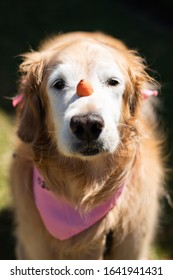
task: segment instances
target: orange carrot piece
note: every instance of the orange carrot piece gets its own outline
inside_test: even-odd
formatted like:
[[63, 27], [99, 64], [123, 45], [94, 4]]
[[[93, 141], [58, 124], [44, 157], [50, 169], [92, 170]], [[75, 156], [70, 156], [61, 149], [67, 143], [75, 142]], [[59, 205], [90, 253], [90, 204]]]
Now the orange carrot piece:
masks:
[[78, 83], [77, 88], [77, 95], [81, 97], [88, 96], [92, 95], [94, 90], [93, 89], [93, 88], [89, 81], [85, 80], [82, 80]]

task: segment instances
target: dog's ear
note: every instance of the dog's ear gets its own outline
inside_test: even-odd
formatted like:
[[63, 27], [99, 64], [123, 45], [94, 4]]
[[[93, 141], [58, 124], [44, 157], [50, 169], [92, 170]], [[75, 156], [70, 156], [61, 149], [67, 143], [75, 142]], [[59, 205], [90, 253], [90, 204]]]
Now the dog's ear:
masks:
[[41, 97], [40, 88], [42, 81], [44, 73], [45, 65], [45, 60], [41, 53], [37, 52], [32, 52], [24, 55], [23, 57], [24, 61], [20, 66], [21, 78], [19, 82], [19, 94], [22, 95], [22, 100], [18, 107], [19, 109], [19, 121], [18, 136], [25, 142], [34, 142], [40, 130], [40, 128], [44, 121], [43, 119], [44, 117], [43, 102]]
[[142, 90], [145, 89], [149, 89], [153, 90], [158, 88], [158, 85], [156, 81], [151, 77], [150, 77], [146, 71], [147, 66], [146, 68], [145, 62], [136, 52], [132, 51], [128, 51], [127, 60], [128, 69], [127, 70], [127, 81], [126, 90], [124, 96], [125, 101], [129, 108], [129, 114], [133, 117], [138, 114], [139, 109], [143, 98], [142, 94]]

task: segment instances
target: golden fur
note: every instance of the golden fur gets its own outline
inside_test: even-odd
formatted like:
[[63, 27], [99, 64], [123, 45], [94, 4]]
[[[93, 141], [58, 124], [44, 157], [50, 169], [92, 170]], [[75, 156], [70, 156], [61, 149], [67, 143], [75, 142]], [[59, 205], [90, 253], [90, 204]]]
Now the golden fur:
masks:
[[[153, 108], [150, 100], [143, 101], [141, 91], [144, 87], [155, 88], [156, 83], [145, 71], [145, 66], [141, 58], [134, 52], [128, 49], [122, 42], [111, 37], [100, 33], [83, 33], [77, 32], [58, 36], [50, 39], [43, 43], [37, 52], [31, 52], [24, 55], [24, 62], [20, 65], [21, 76], [19, 93], [24, 95], [22, 102], [18, 105], [19, 119], [18, 134], [21, 141], [16, 150], [11, 170], [11, 181], [16, 221], [17, 255], [18, 259], [139, 259], [148, 257], [148, 249], [154, 235], [158, 218], [159, 200], [162, 191], [163, 179], [163, 168], [160, 145], [153, 118]], [[110, 49], [119, 60], [126, 80], [126, 87], [123, 95], [122, 112], [118, 127], [121, 139], [115, 153], [89, 161], [73, 157], [66, 157], [58, 150], [55, 139], [52, 115], [46, 89], [46, 85], [50, 69], [53, 67], [55, 56], [64, 48], [70, 46], [82, 38], [85, 38]], [[126, 182], [126, 186], [116, 206], [103, 218], [93, 226], [81, 233], [67, 240], [60, 241], [51, 236], [46, 230], [41, 220], [33, 200], [32, 183], [32, 177], [33, 163], [37, 166], [51, 190], [58, 195], [63, 195], [78, 207], [83, 207], [86, 212], [112, 194], [122, 183]], [[112, 246], [106, 251], [106, 236], [112, 230]]]

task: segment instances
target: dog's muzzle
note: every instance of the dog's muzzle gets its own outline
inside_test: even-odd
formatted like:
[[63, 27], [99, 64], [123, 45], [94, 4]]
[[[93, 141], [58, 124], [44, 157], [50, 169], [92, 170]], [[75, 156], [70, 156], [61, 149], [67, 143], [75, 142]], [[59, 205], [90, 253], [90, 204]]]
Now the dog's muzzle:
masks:
[[104, 127], [104, 122], [103, 118], [99, 115], [95, 113], [89, 113], [91, 114], [79, 115], [73, 116], [70, 121], [70, 128], [73, 134], [78, 141], [80, 148], [80, 153], [86, 156], [99, 154], [98, 153], [102, 150], [102, 144], [99, 140], [100, 135]]

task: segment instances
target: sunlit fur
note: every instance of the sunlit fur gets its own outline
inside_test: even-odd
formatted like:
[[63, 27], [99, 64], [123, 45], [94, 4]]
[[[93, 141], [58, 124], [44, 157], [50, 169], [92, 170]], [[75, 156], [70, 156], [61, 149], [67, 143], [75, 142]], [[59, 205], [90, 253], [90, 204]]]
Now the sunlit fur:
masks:
[[[156, 229], [159, 205], [159, 198], [162, 192], [163, 178], [163, 168], [160, 144], [156, 131], [153, 108], [150, 100], [143, 100], [141, 90], [145, 88], [154, 89], [158, 84], [146, 73], [143, 61], [135, 52], [128, 49], [122, 42], [111, 37], [100, 33], [85, 33], [78, 32], [57, 36], [45, 41], [37, 52], [31, 52], [24, 55], [24, 60], [20, 67], [21, 77], [18, 93], [23, 95], [22, 101], [18, 106], [19, 123], [18, 134], [21, 140], [17, 147], [11, 170], [11, 181], [16, 221], [17, 255], [18, 259], [135, 259], [148, 258], [148, 250]], [[122, 99], [117, 109], [120, 113], [115, 129], [119, 137], [113, 151], [103, 153], [90, 157], [73, 154], [70, 149], [67, 154], [59, 149], [59, 122], [63, 122], [63, 115], [61, 120], [55, 117], [51, 102], [50, 91], [48, 93], [48, 81], [57, 64], [61, 61], [75, 57], [75, 62], [83, 67], [88, 67], [87, 47], [80, 57], [82, 40], [90, 46], [91, 54], [93, 44], [109, 53], [114, 57], [123, 78], [124, 84]], [[59, 196], [64, 196], [69, 199], [70, 203], [86, 212], [111, 196], [120, 186], [125, 185], [124, 190], [118, 201], [117, 205], [102, 219], [93, 226], [76, 236], [64, 241], [57, 240], [48, 233], [41, 220], [33, 199], [32, 175], [33, 165], [36, 165], [52, 192]], [[111, 248], [106, 254], [106, 237], [110, 230], [114, 233]], [[96, 65], [100, 63], [96, 55], [92, 55], [92, 60]], [[68, 49], [65, 58], [64, 49]]]

